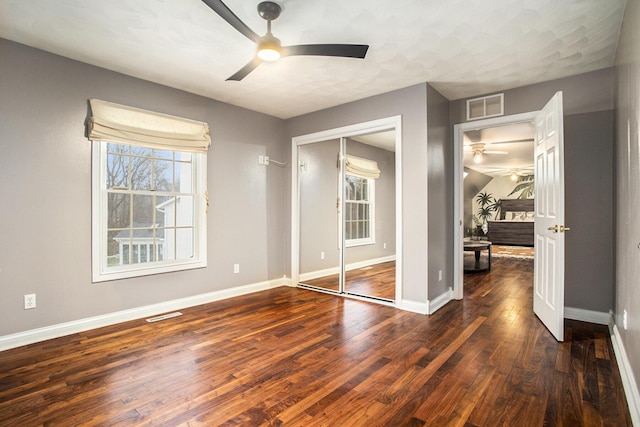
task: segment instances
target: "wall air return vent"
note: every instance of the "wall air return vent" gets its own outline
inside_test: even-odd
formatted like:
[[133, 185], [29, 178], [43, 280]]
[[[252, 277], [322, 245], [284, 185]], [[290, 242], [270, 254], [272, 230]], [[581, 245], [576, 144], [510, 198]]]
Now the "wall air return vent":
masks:
[[504, 115], [504, 93], [498, 94], [467, 100], [467, 121], [487, 118]]

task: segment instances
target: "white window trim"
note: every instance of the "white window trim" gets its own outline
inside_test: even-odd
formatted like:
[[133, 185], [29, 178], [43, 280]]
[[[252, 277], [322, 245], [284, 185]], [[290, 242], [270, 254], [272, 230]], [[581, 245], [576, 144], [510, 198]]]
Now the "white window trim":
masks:
[[[355, 176], [359, 178], [367, 180], [369, 212], [369, 238], [353, 239], [345, 239], [345, 247], [355, 247], [375, 244], [375, 179], [362, 177], [356, 175], [346, 174], [348, 175]], [[345, 210], [346, 208], [346, 204], [350, 202], [345, 199]]]
[[196, 230], [194, 234], [194, 255], [192, 259], [186, 260], [175, 260], [144, 264], [132, 264], [107, 267], [107, 255], [105, 242], [107, 238], [107, 203], [106, 190], [102, 185], [106, 172], [106, 150], [107, 142], [92, 141], [92, 281], [96, 283], [114, 280], [207, 267], [207, 248], [206, 244], [207, 236], [206, 219], [207, 203], [205, 198], [207, 177], [207, 157], [205, 153], [192, 154], [192, 162], [195, 169], [194, 183], [195, 189], [194, 226]]

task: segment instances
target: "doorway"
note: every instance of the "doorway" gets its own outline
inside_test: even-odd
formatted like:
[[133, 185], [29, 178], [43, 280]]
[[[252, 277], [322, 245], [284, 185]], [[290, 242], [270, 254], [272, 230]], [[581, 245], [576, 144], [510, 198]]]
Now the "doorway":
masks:
[[465, 131], [509, 124], [533, 121], [535, 129], [534, 145], [535, 181], [534, 226], [534, 278], [533, 311], [559, 342], [564, 339], [564, 281], [565, 231], [571, 229], [564, 224], [564, 143], [563, 120], [563, 92], [557, 92], [540, 111], [461, 124], [454, 126], [454, 212], [459, 223], [454, 230], [454, 297], [458, 299], [463, 298], [463, 206], [462, 179], [463, 139]]
[[[524, 158], [514, 157], [510, 165], [504, 157], [511, 158], [510, 154], [500, 154], [509, 151], [513, 153], [516, 148], [521, 148], [516, 145], [532, 138], [534, 134], [533, 125], [537, 112], [532, 112], [495, 118], [454, 125], [454, 216], [460, 220], [454, 231], [454, 298], [463, 299], [464, 263], [464, 240], [486, 232], [487, 228], [479, 232], [474, 232], [474, 228], [478, 225], [482, 225], [490, 219], [496, 219], [496, 213], [501, 214], [496, 209], [488, 211], [489, 216], [484, 218], [478, 216], [479, 205], [474, 199], [465, 199], [464, 194], [465, 180], [465, 163], [471, 162], [474, 166], [466, 174], [472, 175], [477, 174], [485, 176], [485, 186], [494, 178], [505, 175], [505, 181], [511, 180], [511, 173], [515, 173], [517, 182], [518, 173], [524, 172], [524, 168], [530, 167], [534, 156], [533, 145], [531, 145], [530, 159], [525, 163]], [[519, 130], [517, 136], [508, 139], [504, 130], [512, 126]], [[523, 136], [522, 131], [527, 128], [531, 129], [531, 136]], [[504, 142], [504, 144], [493, 144], [498, 142]]]
[[299, 286], [315, 290], [358, 299], [363, 299], [391, 305], [400, 299], [401, 278], [401, 145], [400, 116], [384, 119], [292, 138], [292, 164], [297, 166], [292, 172], [292, 280]]

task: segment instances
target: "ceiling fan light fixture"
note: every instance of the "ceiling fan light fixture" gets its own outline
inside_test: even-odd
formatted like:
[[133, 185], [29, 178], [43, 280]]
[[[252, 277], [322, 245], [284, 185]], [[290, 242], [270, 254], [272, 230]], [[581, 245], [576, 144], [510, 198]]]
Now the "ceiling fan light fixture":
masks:
[[512, 172], [511, 175], [511, 179], [512, 181], [516, 181], [518, 176], [517, 177], [517, 173], [516, 172]]
[[268, 33], [263, 37], [262, 37], [258, 44], [258, 48], [257, 55], [261, 60], [270, 62], [278, 60], [281, 56], [281, 43], [279, 39], [275, 37], [270, 33]]
[[479, 151], [475, 151], [473, 157], [473, 162], [477, 164], [482, 162], [483, 158], [482, 153]]

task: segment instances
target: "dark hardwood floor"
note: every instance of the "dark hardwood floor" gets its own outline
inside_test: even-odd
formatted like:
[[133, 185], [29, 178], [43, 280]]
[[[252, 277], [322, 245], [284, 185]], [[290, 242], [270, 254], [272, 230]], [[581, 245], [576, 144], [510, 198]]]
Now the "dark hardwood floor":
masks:
[[[395, 261], [381, 263], [372, 265], [368, 267], [346, 271], [345, 278], [345, 288], [347, 293], [363, 296], [367, 296], [394, 301], [396, 289], [395, 284]], [[339, 288], [339, 275], [336, 274], [305, 281], [305, 284], [337, 292]]]
[[451, 302], [430, 317], [379, 305], [301, 289], [284, 287], [183, 310], [183, 316], [151, 324], [138, 320], [0, 352], [0, 426], [138, 425], [195, 426], [201, 425], [384, 426], [414, 425], [441, 426], [554, 426], [631, 425], [607, 327], [567, 320], [567, 341], [558, 344], [532, 313], [531, 304], [532, 261], [502, 258], [494, 260], [491, 273], [465, 277], [465, 300]]

